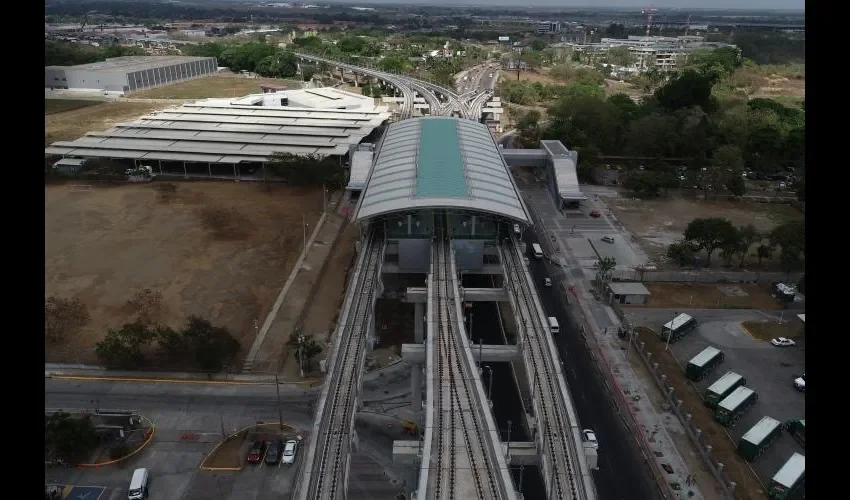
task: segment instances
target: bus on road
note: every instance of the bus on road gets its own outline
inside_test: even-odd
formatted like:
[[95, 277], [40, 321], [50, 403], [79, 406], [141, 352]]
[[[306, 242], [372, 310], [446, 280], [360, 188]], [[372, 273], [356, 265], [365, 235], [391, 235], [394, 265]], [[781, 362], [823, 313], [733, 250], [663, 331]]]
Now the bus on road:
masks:
[[803, 486], [805, 478], [805, 456], [795, 452], [782, 467], [773, 477], [770, 483], [769, 489], [769, 497], [773, 500], [786, 500], [790, 499], [797, 489]]

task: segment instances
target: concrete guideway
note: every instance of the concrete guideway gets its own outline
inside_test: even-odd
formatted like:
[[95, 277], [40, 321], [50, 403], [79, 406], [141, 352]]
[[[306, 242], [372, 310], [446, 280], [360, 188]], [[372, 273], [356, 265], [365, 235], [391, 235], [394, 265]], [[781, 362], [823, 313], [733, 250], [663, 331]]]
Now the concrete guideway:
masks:
[[567, 499], [596, 499], [595, 485], [585, 457], [578, 420], [570, 397], [545, 316], [537, 298], [528, 270], [524, 267], [522, 256], [514, 238], [504, 241], [500, 248], [500, 256], [504, 266], [505, 283], [509, 283], [509, 298], [517, 319], [524, 364], [531, 387], [535, 419], [535, 434], [540, 443], [542, 454], [542, 469], [548, 497]]
[[445, 498], [512, 499], [516, 497], [505, 459], [499, 446], [499, 439], [489, 406], [483, 403], [486, 399], [479, 374], [471, 357], [462, 320], [461, 304], [458, 298], [457, 276], [452, 248], [444, 229], [440, 228], [436, 239], [431, 247], [431, 271], [428, 275], [428, 335], [426, 340], [428, 373], [426, 386], [428, 405], [418, 491], [423, 498]]
[[374, 306], [376, 298], [381, 292], [380, 269], [386, 241], [377, 231], [370, 230], [360, 242], [361, 247], [354, 272], [352, 276], [330, 354], [326, 382], [320, 396], [318, 409], [307, 448], [302, 475], [297, 485], [293, 498], [304, 499], [311, 498], [332, 499], [346, 497], [351, 448], [357, 444], [353, 428], [355, 412], [360, 391], [367, 341], [374, 342]]

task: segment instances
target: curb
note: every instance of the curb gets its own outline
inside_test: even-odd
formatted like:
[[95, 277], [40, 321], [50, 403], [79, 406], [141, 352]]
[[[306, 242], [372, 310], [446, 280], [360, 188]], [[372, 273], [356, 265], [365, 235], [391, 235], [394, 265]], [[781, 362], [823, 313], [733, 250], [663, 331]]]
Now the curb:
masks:
[[76, 468], [98, 468], [119, 463], [137, 454], [146, 447], [152, 440], [156, 432], [155, 424], [149, 419], [143, 415], [139, 415], [139, 417], [144, 419], [150, 424], [150, 428], [148, 432], [147, 438], [142, 444], [129, 454], [123, 457], [105, 462], [92, 464], [78, 464]]
[[[207, 472], [236, 472], [240, 471], [244, 468], [241, 462], [239, 467], [205, 467], [204, 465], [215, 453], [223, 444], [236, 437], [240, 434], [254, 428], [272, 425], [279, 426], [281, 422], [277, 421], [278, 422], [270, 422], [259, 424], [253, 424], [240, 429], [233, 433], [223, 440], [219, 441], [206, 456], [198, 467], [199, 470]], [[286, 424], [282, 424], [289, 429], [294, 429], [294, 428]]]

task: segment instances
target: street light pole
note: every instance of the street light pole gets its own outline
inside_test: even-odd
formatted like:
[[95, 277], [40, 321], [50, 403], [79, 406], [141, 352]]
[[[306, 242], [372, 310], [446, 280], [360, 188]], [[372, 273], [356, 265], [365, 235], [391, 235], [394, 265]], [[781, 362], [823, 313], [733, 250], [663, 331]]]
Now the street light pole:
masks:
[[[673, 313], [673, 317], [671, 320], [670, 327], [667, 336], [666, 340], [665, 351], [668, 351], [669, 349], [670, 338], [672, 337], [674, 325], [675, 318], [677, 317], [677, 313], [675, 312]], [[662, 328], [663, 330], [663, 325]]]
[[306, 218], [304, 214], [302, 214], [303, 244], [303, 254], [306, 255], [307, 231], [307, 227]]
[[281, 432], [283, 429], [282, 406], [281, 404], [279, 386], [279, 380], [277, 370], [275, 376], [275, 385], [277, 397], [277, 406], [279, 417], [279, 425]]
[[512, 426], [512, 422], [511, 420], [507, 420], [507, 440], [506, 444], [507, 450], [506, 449], [508, 460], [510, 460], [510, 441]]

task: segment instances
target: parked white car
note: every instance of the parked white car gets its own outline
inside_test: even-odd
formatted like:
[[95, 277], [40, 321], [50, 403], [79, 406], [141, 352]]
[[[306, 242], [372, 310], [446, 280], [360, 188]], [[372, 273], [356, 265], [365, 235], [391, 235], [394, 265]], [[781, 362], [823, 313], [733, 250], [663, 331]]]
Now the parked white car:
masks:
[[771, 340], [771, 343], [775, 346], [782, 347], [786, 347], [793, 346], [796, 344], [793, 340], [782, 337], [778, 337], [780, 338], [775, 338]]
[[594, 431], [590, 429], [584, 429], [582, 432], [583, 437], [585, 446], [595, 449], [598, 449], [598, 442]]
[[794, 388], [802, 392], [805, 392], [805, 375], [804, 373], [798, 377], [794, 380]]
[[290, 440], [285, 443], [284, 450], [282, 456], [282, 463], [287, 464], [293, 464], [295, 460], [296, 455], [298, 446], [298, 442], [294, 440]]

